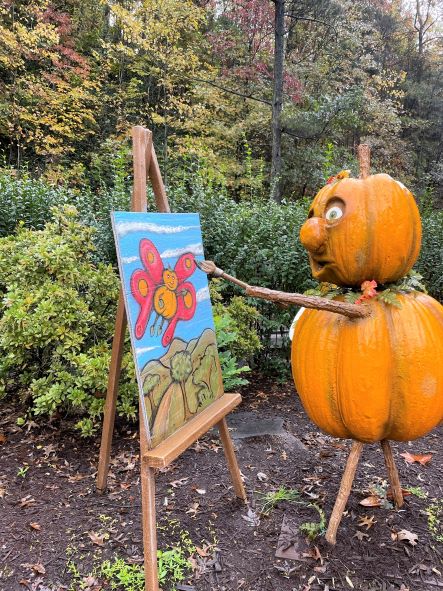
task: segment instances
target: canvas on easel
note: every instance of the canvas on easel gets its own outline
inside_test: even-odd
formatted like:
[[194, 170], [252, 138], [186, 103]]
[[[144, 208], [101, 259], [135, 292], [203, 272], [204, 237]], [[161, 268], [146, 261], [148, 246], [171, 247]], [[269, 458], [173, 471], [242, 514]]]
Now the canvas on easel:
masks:
[[[122, 283], [116, 315], [97, 475], [97, 489], [101, 494], [106, 490], [125, 334], [128, 318], [140, 394], [139, 399], [140, 455], [145, 591], [158, 591], [155, 485], [155, 468], [166, 467], [213, 426], [218, 428], [235, 494], [240, 499], [246, 502], [246, 494], [225, 416], [242, 402], [239, 393], [224, 393], [205, 275], [197, 268], [196, 262], [203, 254], [199, 221], [197, 214], [171, 214], [150, 131], [140, 126], [132, 128], [134, 176], [131, 212], [117, 212], [113, 214]], [[147, 178], [151, 181], [158, 214], [147, 214]], [[169, 228], [164, 232], [158, 232], [158, 227]]]
[[140, 397], [150, 446], [155, 447], [223, 394], [222, 374], [218, 356], [207, 277], [195, 263], [204, 259], [199, 214], [174, 214], [123, 212], [113, 212], [112, 219], [121, 279], [123, 288]]

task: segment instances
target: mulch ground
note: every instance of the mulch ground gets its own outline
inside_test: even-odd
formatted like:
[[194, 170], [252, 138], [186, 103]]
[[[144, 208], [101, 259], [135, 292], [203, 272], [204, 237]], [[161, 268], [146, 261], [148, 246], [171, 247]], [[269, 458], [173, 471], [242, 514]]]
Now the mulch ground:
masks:
[[[322, 536], [307, 544], [301, 560], [282, 560], [274, 557], [284, 518], [300, 523], [319, 522], [321, 511], [330, 516], [350, 444], [322, 435], [306, 417], [291, 384], [280, 385], [263, 380], [251, 384], [245, 392], [241, 412], [255, 413], [258, 419], [284, 417], [284, 434], [254, 437], [238, 440], [238, 456], [250, 500], [248, 508], [235, 499], [217, 433], [211, 431], [165, 471], [158, 472], [157, 499], [159, 547], [165, 548], [178, 542], [184, 531], [198, 548], [192, 557], [193, 571], [179, 589], [202, 591], [284, 591], [383, 590], [422, 591], [443, 589], [443, 550], [442, 538], [443, 426], [419, 441], [392, 445], [403, 487], [413, 490], [401, 511], [390, 507], [386, 495], [387, 483], [381, 450], [378, 445], [365, 446], [348, 506], [340, 527], [336, 547], [330, 548]], [[94, 574], [94, 566], [117, 555], [132, 564], [142, 564], [141, 510], [139, 474], [138, 437], [135, 428], [121, 423], [116, 428], [108, 493], [101, 496], [94, 490], [99, 440], [82, 440], [67, 421], [17, 427], [18, 409], [2, 402], [0, 421], [0, 591], [107, 590], [109, 585]], [[298, 502], [280, 501], [263, 516], [263, 494], [283, 488], [299, 490]], [[432, 455], [428, 463], [407, 463], [401, 453]], [[363, 506], [359, 502], [372, 495], [382, 506]], [[291, 541], [304, 543], [304, 536], [295, 532]], [[77, 582], [73, 582], [72, 565], [78, 570]]]

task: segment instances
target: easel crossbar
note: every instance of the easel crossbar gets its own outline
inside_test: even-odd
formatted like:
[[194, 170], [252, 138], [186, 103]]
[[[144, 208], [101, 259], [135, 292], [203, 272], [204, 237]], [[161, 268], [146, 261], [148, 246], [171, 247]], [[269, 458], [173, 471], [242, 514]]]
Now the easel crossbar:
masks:
[[241, 395], [237, 393], [225, 394], [215, 401], [207, 408], [201, 412], [173, 434], [154, 448], [143, 455], [143, 462], [150, 467], [159, 468], [163, 468], [167, 466], [178, 457], [191, 445], [211, 428], [218, 423], [232, 410], [240, 404], [241, 400]]

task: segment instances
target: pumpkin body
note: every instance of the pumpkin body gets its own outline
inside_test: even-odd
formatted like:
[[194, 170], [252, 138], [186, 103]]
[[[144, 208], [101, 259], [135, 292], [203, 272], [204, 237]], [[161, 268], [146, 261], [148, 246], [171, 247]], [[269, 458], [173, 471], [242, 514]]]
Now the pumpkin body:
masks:
[[306, 310], [297, 322], [292, 347], [292, 368], [294, 380], [304, 407], [311, 420], [321, 429], [335, 437], [350, 438], [363, 442], [372, 442], [388, 439], [401, 441], [412, 440], [425, 435], [443, 419], [443, 307], [431, 297], [421, 293], [414, 293], [398, 295], [401, 309], [372, 299], [368, 304], [373, 313], [365, 319], [350, 320], [343, 316], [326, 311]]
[[[413, 195], [406, 187], [386, 174], [377, 174], [363, 179], [345, 178], [322, 188], [312, 202], [308, 219], [301, 229], [300, 238], [309, 253], [312, 275], [319, 281], [332, 283], [343, 286], [360, 286], [362, 282], [368, 279], [374, 280], [381, 284], [395, 281], [407, 274], [417, 259], [421, 243], [421, 225], [419, 213]], [[334, 204], [341, 209], [340, 218], [328, 219], [327, 212]]]

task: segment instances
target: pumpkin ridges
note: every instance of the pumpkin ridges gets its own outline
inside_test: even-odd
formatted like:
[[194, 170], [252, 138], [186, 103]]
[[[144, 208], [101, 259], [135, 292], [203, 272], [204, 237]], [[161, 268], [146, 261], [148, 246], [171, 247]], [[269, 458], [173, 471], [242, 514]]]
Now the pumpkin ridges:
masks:
[[[402, 308], [398, 309], [376, 300], [368, 303], [374, 310], [372, 317], [355, 321], [339, 318], [331, 312], [310, 311], [301, 334], [295, 329], [292, 354], [294, 379], [307, 414], [320, 428], [336, 437], [351, 437], [368, 442], [380, 439], [409, 440], [425, 435], [443, 419], [443, 307], [428, 295], [415, 293], [398, 295]], [[341, 417], [334, 410], [335, 401], [324, 393], [333, 391], [340, 400]], [[331, 353], [333, 349], [337, 352], [339, 345], [343, 356], [341, 360]], [[331, 342], [334, 334], [338, 337], [338, 342]]]
[[411, 440], [419, 437], [433, 429], [443, 418], [443, 377], [441, 366], [443, 359], [443, 309], [435, 300], [421, 293], [420, 296], [401, 296], [401, 302], [409, 319], [408, 323], [402, 322], [396, 322], [396, 318], [401, 310], [392, 312], [402, 353], [397, 366], [397, 372], [401, 381], [402, 393], [407, 402], [399, 411], [395, 419], [392, 431], [392, 438], [399, 440]]
[[[323, 325], [333, 330], [327, 330], [327, 337], [318, 343], [316, 330], [317, 320], [316, 315], [324, 313], [320, 311], [308, 310], [303, 313], [297, 324], [293, 339], [291, 355], [293, 377], [297, 385], [300, 398], [307, 414], [320, 428], [334, 436], [347, 438], [351, 435], [344, 426], [338, 422], [339, 417], [336, 408], [336, 392], [335, 382], [330, 374], [334, 367], [335, 359], [331, 359], [334, 354], [334, 341], [337, 337], [339, 327], [336, 322], [336, 315], [330, 315], [326, 312], [323, 318]], [[324, 368], [326, 368], [327, 375], [321, 375]], [[323, 359], [329, 359], [330, 363], [324, 364]], [[302, 358], [309, 359], [308, 363], [303, 362]], [[296, 346], [303, 341], [303, 347]], [[305, 388], [305, 384], [309, 384], [309, 388]]]
[[372, 302], [373, 312], [371, 317], [367, 319], [363, 331], [359, 322], [345, 322], [340, 333], [339, 360], [337, 371], [337, 388], [339, 392], [340, 407], [344, 424], [352, 434], [352, 438], [364, 442], [374, 442], [385, 438], [389, 430], [392, 366], [391, 352], [388, 343], [390, 337], [385, 317], [382, 309], [383, 305], [377, 302]]

